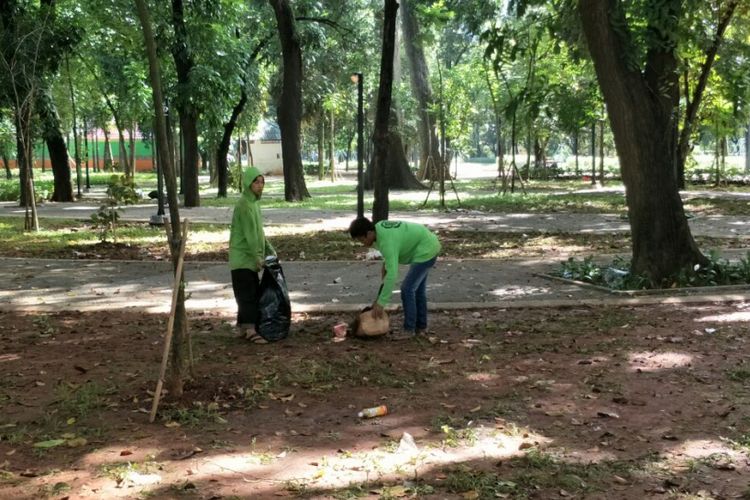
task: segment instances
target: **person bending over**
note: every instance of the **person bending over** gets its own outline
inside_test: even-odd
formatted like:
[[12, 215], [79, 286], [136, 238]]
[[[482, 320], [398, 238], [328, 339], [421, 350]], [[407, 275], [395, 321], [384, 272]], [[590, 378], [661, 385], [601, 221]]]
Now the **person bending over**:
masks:
[[441, 246], [437, 236], [422, 224], [402, 221], [383, 221], [373, 224], [368, 218], [356, 218], [350, 225], [349, 232], [351, 237], [366, 246], [376, 248], [383, 255], [382, 282], [380, 292], [372, 306], [373, 315], [377, 318], [382, 316], [384, 307], [388, 305], [399, 271], [399, 264], [411, 265], [401, 284], [401, 295], [404, 319], [402, 332], [392, 337], [398, 340], [412, 338], [419, 334], [425, 334], [427, 330], [427, 301], [426, 288], [429, 271], [435, 265]]

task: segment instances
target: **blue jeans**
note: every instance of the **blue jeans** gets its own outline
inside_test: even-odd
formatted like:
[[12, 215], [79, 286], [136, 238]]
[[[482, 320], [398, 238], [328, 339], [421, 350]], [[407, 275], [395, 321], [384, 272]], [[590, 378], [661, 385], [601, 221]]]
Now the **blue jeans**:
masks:
[[416, 263], [411, 265], [401, 285], [401, 295], [404, 314], [404, 320], [403, 327], [405, 331], [414, 331], [416, 328], [422, 330], [427, 328], [427, 302], [426, 291], [427, 277], [430, 270], [435, 264], [437, 256], [430, 260], [422, 263]]

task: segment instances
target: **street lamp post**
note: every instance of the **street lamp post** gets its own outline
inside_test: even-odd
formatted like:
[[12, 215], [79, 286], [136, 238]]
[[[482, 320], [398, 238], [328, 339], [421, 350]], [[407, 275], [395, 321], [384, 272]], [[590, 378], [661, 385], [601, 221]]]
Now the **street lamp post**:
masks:
[[357, 83], [358, 103], [357, 128], [358, 137], [357, 142], [358, 169], [357, 174], [357, 218], [364, 217], [364, 189], [363, 185], [364, 181], [363, 162], [364, 158], [363, 129], [364, 112], [363, 107], [363, 74], [360, 72], [352, 74], [351, 78], [353, 82]]

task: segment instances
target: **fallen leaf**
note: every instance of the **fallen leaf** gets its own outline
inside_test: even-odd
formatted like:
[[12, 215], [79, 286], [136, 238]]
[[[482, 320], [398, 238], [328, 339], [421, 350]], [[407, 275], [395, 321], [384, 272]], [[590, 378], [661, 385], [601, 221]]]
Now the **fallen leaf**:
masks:
[[480, 406], [476, 406], [476, 407], [469, 410], [470, 413], [474, 413], [480, 411], [481, 409], [481, 404]]
[[85, 438], [81, 437], [76, 437], [78, 438], [69, 439], [66, 443], [67, 446], [72, 448], [84, 446], [87, 444], [87, 440]]
[[181, 424], [178, 422], [174, 421], [170, 421], [165, 424], [165, 427], [172, 428], [181, 427]]
[[51, 440], [43, 441], [32, 444], [34, 448], [41, 448], [43, 449], [55, 447], [65, 444], [66, 440], [64, 439], [55, 439]]
[[601, 418], [608, 418], [619, 419], [620, 417], [617, 413], [609, 411], [597, 411], [597, 416]]

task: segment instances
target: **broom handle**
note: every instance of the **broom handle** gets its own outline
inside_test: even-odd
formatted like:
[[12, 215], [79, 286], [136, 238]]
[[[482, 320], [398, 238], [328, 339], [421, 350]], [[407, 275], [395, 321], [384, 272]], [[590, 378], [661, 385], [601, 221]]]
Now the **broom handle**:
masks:
[[152, 424], [154, 422], [160, 399], [163, 384], [168, 362], [176, 311], [177, 300], [182, 280], [182, 275], [184, 260], [184, 255], [186, 244], [188, 228], [188, 219], [184, 219], [183, 224], [183, 232], [181, 240], [175, 277], [172, 293], [172, 298], [170, 314], [168, 322], [160, 371], [149, 420]]

